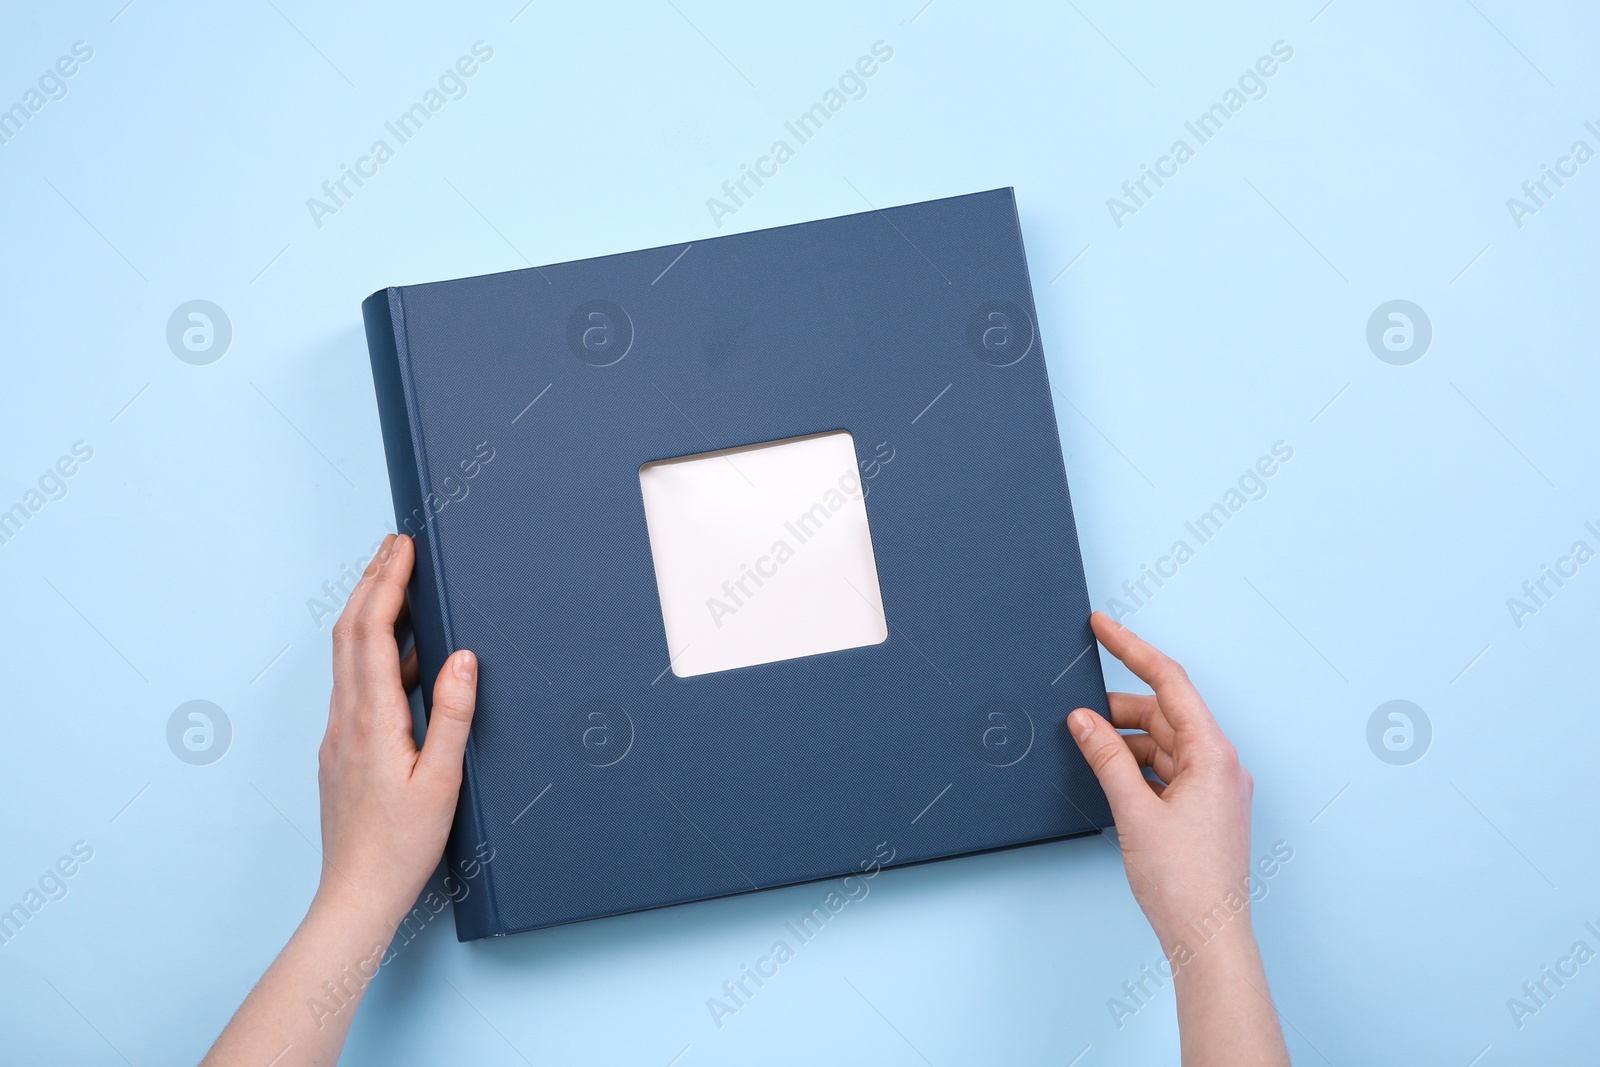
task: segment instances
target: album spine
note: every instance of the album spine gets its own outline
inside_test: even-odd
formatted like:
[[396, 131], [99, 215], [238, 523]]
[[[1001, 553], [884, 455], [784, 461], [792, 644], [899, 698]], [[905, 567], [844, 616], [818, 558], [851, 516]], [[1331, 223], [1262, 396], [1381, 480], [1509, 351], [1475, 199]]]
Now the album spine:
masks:
[[[366, 298], [362, 309], [398, 532], [412, 536], [415, 545], [415, 565], [407, 593], [418, 658], [425, 715], [431, 715], [433, 682], [448, 656], [456, 650], [436, 524], [429, 521], [426, 443], [418, 418], [418, 401], [407, 342], [403, 289], [390, 287]], [[485, 833], [475, 785], [475, 732], [467, 742], [461, 793], [446, 850], [447, 872], [474, 870], [484, 847], [494, 847]], [[492, 872], [484, 868], [482, 880], [472, 879], [471, 891], [453, 900], [458, 940], [467, 941], [502, 933], [495, 904]]]

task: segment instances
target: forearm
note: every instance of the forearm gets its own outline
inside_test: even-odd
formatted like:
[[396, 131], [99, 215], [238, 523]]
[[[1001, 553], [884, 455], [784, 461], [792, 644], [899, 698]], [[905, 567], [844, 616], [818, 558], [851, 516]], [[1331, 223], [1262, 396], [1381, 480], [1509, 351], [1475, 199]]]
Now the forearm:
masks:
[[1175, 984], [1183, 1067], [1287, 1067], [1290, 1063], [1267, 983], [1259, 950], [1245, 912], [1202, 944], [1177, 940], [1168, 950], [1176, 969]]
[[319, 895], [286, 947], [262, 977], [205, 1058], [202, 1067], [231, 1067], [235, 1065], [292, 1067], [335, 1064], [364, 991], [380, 965], [394, 931], [377, 913]]

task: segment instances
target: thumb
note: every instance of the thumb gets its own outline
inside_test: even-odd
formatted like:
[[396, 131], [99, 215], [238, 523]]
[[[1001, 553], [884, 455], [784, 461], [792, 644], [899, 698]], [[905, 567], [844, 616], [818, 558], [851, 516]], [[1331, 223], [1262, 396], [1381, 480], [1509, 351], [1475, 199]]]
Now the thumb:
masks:
[[478, 662], [473, 652], [462, 650], [449, 657], [438, 675], [434, 688], [431, 714], [418, 766], [424, 773], [448, 781], [458, 781], [462, 771], [464, 752], [475, 708]]
[[1097, 778], [1109, 801], [1114, 819], [1120, 824], [1133, 812], [1134, 808], [1153, 796], [1128, 745], [1112, 725], [1101, 716], [1088, 709], [1080, 708], [1071, 713], [1068, 720], [1069, 728], [1082, 754]]

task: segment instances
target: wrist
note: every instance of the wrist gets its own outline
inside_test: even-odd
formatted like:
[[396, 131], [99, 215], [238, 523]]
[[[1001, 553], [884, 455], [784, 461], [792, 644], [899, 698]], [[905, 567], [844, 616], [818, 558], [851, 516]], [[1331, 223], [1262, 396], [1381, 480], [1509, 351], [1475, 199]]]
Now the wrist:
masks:
[[1180, 984], [1199, 980], [1204, 981], [1243, 970], [1260, 969], [1260, 954], [1247, 909], [1220, 924], [1208, 918], [1187, 924], [1180, 929], [1160, 938], [1172, 969]]
[[276, 967], [290, 959], [287, 973], [293, 975], [286, 990], [298, 1012], [301, 1002], [319, 1033], [331, 1024], [341, 1033], [347, 1028], [367, 989], [387, 959], [395, 929], [372, 911], [355, 907], [349, 899], [326, 895], [320, 889]]
[[324, 882], [318, 888], [308, 909], [307, 924], [327, 925], [367, 942], [379, 937], [385, 944], [392, 938], [398, 915], [405, 910], [404, 906], [397, 906], [365, 894], [349, 886], [337, 886]]

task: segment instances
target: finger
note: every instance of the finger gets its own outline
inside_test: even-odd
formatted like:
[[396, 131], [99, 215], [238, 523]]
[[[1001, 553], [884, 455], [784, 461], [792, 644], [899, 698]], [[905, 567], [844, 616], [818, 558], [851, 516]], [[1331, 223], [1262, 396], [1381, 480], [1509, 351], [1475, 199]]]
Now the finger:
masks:
[[417, 652], [414, 646], [406, 655], [401, 664], [401, 685], [408, 693], [416, 689], [420, 682], [420, 670]]
[[361, 684], [369, 686], [395, 685], [399, 682], [399, 651], [395, 631], [395, 625], [405, 598], [405, 589], [411, 573], [414, 555], [410, 538], [402, 536], [397, 538], [374, 578], [354, 627], [356, 638], [355, 666], [357, 677]]
[[1162, 797], [1167, 789], [1167, 785], [1161, 782], [1151, 780], [1147, 778], [1146, 783], [1157, 798]]
[[1090, 622], [1098, 639], [1111, 653], [1154, 690], [1162, 711], [1175, 732], [1216, 730], [1215, 721], [1181, 665], [1102, 612], [1094, 612]]
[[453, 800], [462, 773], [464, 753], [475, 708], [478, 662], [473, 652], [462, 650], [450, 656], [436, 679], [425, 741], [416, 770], [449, 790]]
[[1118, 693], [1108, 693], [1112, 724], [1120, 729], [1138, 729], [1150, 734], [1163, 747], [1172, 750], [1174, 746], [1173, 731], [1154, 695]]
[[1145, 729], [1153, 714], [1159, 717], [1159, 705], [1154, 696], [1150, 694], [1136, 694], [1121, 692], [1109, 693], [1111, 718], [1114, 725], [1120, 729]]
[[1079, 708], [1069, 716], [1069, 728], [1082, 754], [1097, 778], [1109, 801], [1113, 817], [1121, 825], [1131, 818], [1136, 818], [1141, 805], [1148, 803], [1149, 793], [1134, 755], [1122, 736], [1099, 715], [1087, 709]]
[[386, 536], [364, 569], [361, 577], [347, 599], [340, 616], [340, 621], [354, 621], [359, 615], [364, 606], [373, 584], [386, 561], [396, 547], [397, 535], [391, 534]]
[[1140, 766], [1150, 768], [1164, 782], [1172, 782], [1176, 773], [1174, 760], [1171, 753], [1160, 746], [1154, 738], [1147, 734], [1129, 734], [1122, 737]]
[[372, 558], [349, 596], [333, 629], [334, 670], [336, 683], [340, 681], [353, 682], [353, 674], [356, 620], [359, 616], [372, 584], [391, 550], [396, 535], [388, 535]]

